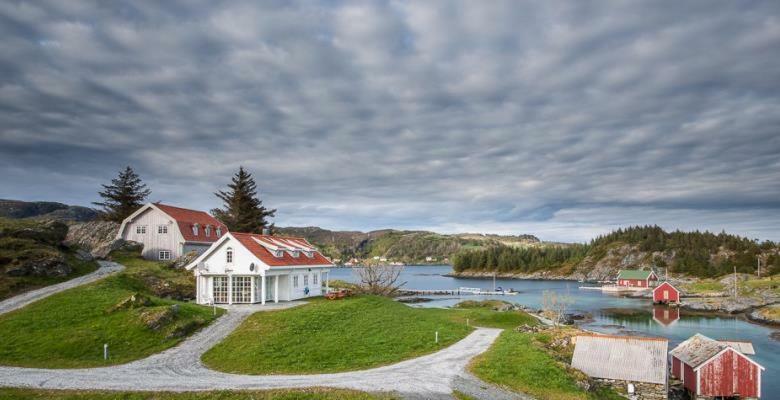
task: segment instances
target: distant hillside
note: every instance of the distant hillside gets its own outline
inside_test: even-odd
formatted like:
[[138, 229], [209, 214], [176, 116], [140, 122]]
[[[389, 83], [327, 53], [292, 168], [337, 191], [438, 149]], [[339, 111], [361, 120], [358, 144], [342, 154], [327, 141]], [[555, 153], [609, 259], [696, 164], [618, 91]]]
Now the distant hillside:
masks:
[[72, 206], [56, 202], [41, 202], [43, 201], [30, 202], [15, 200], [0, 199], [0, 217], [16, 219], [28, 218], [64, 221], [77, 221], [81, 222], [95, 220], [98, 216], [98, 212], [91, 208], [79, 206]]
[[376, 257], [385, 258], [389, 261], [395, 261], [407, 263], [440, 263], [465, 249], [478, 249], [496, 246], [518, 247], [539, 245], [541, 241], [536, 237], [531, 235], [507, 236], [499, 235], [463, 234], [447, 235], [424, 231], [403, 231], [388, 229], [368, 232], [348, 231], [332, 231], [316, 227], [290, 227], [282, 228], [276, 227], [276, 234], [304, 237], [319, 248], [329, 257], [345, 261], [355, 258], [361, 260], [372, 259]]
[[755, 273], [758, 259], [760, 259], [765, 273], [780, 273], [780, 245], [770, 241], [758, 243], [746, 238], [725, 233], [666, 231], [656, 226], [637, 227], [617, 230], [607, 235], [595, 238], [590, 244], [577, 245], [516, 248], [500, 246], [472, 251], [462, 251], [453, 259], [456, 272], [464, 276], [490, 274], [497, 272], [503, 275], [530, 278], [556, 278], [600, 280], [614, 277], [620, 269], [643, 269], [654, 268], [659, 271], [701, 277], [713, 277], [733, 272], [735, 266], [738, 272]]

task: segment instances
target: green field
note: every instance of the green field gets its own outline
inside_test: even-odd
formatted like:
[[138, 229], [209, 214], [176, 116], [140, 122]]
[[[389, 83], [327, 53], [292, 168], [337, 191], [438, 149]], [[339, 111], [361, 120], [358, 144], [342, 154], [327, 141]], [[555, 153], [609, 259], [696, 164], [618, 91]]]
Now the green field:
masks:
[[[473, 330], [472, 326], [483, 326], [510, 328], [525, 323], [534, 323], [532, 317], [520, 312], [496, 312], [485, 308], [463, 309], [433, 309], [413, 308], [386, 298], [370, 296], [362, 296], [341, 301], [313, 300], [307, 305], [280, 311], [256, 313], [250, 317], [225, 340], [204, 354], [203, 361], [210, 368], [226, 372], [249, 374], [316, 373], [336, 372], [363, 369], [389, 364], [436, 351], [448, 346], [463, 338]], [[439, 342], [435, 343], [435, 334], [438, 330]]]
[[535, 340], [540, 339], [545, 340], [544, 334], [519, 333], [509, 330], [505, 330], [487, 352], [476, 357], [469, 366], [470, 371], [483, 380], [506, 388], [515, 391], [528, 394], [538, 399], [555, 400], [622, 399], [611, 391], [602, 389], [597, 392], [588, 392], [577, 386], [573, 371], [568, 369], [564, 363], [558, 361], [541, 347]]
[[111, 392], [89, 391], [62, 391], [0, 388], [0, 398], [7, 400], [273, 400], [386, 400], [397, 399], [397, 397], [387, 394], [375, 394], [348, 390], [313, 388], [290, 390], [237, 391], [186, 392], [182, 393], [164, 392]]
[[[149, 282], [170, 282], [175, 286], [180, 279], [185, 279], [182, 272], [169, 270], [161, 264], [144, 260], [128, 254], [120, 254], [118, 260], [127, 266], [127, 270], [97, 282], [58, 293], [13, 312], [0, 316], [0, 364], [30, 367], [61, 368], [92, 367], [123, 363], [142, 358], [171, 347], [178, 343], [185, 337], [215, 319], [210, 308], [187, 303], [163, 299], [150, 295]], [[112, 307], [136, 293], [149, 298], [151, 304], [133, 308], [111, 311]], [[163, 314], [168, 316], [159, 327], [150, 328], [144, 321]], [[103, 358], [103, 343], [109, 344], [110, 358], [106, 362]], [[178, 312], [174, 313], [170, 306], [178, 303]]]

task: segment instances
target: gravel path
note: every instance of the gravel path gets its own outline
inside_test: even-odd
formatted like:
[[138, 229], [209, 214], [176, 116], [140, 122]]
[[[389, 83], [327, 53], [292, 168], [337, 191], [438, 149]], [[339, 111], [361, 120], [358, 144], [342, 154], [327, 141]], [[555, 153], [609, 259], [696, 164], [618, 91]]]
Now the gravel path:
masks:
[[125, 267], [120, 264], [108, 261], [98, 261], [100, 268], [93, 272], [73, 279], [71, 280], [23, 293], [0, 302], [0, 314], [2, 314], [21, 308], [29, 304], [59, 292], [75, 287], [96, 281], [116, 272], [123, 270]]
[[260, 376], [228, 374], [207, 369], [200, 361], [200, 356], [230, 333], [257, 308], [232, 308], [228, 313], [178, 346], [142, 360], [123, 365], [100, 368], [80, 369], [40, 369], [13, 367], [0, 367], [0, 386], [25, 387], [48, 389], [146, 390], [151, 391], [194, 391], [228, 389], [253, 389], [298, 388], [317, 386], [345, 388], [366, 391], [392, 391], [409, 398], [450, 398], [454, 379], [459, 376], [467, 376], [465, 366], [472, 357], [486, 350], [500, 333], [499, 329], [479, 328], [461, 341], [436, 353], [391, 365], [368, 370], [329, 374], [307, 375], [272, 375]]

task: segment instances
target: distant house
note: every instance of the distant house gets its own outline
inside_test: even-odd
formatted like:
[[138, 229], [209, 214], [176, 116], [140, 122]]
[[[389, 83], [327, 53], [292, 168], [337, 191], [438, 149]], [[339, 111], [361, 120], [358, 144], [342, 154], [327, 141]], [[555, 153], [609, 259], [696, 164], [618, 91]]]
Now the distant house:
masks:
[[653, 271], [647, 270], [620, 270], [617, 279], [617, 285], [627, 287], [649, 287], [654, 286], [658, 279], [657, 275]]
[[668, 341], [664, 338], [649, 338], [645, 337], [591, 334], [577, 336], [571, 365], [591, 377], [603, 380], [605, 384], [613, 385], [641, 397], [666, 398], [667, 388], [667, 359]]
[[206, 251], [185, 268], [194, 271], [196, 279], [196, 301], [200, 304], [228, 304], [280, 302], [321, 295], [323, 285], [328, 286], [328, 272], [334, 265], [305, 239], [289, 237], [230, 232], [226, 234], [214, 243]]
[[148, 203], [126, 218], [122, 223], [117, 235], [118, 239], [132, 240], [143, 244], [142, 256], [147, 259], [162, 260], [169, 260], [177, 258], [191, 251], [201, 253], [207, 249], [228, 231], [226, 226], [206, 212], [167, 205], [159, 203]]
[[662, 304], [679, 303], [680, 299], [680, 291], [670, 283], [666, 281], [657, 286], [653, 290], [653, 303], [658, 304]]
[[672, 375], [683, 382], [683, 386], [690, 393], [692, 398], [705, 397], [726, 397], [761, 398], [761, 372], [765, 369], [737, 348], [743, 348], [752, 352], [752, 344], [744, 342], [718, 341], [697, 333], [670, 351]]

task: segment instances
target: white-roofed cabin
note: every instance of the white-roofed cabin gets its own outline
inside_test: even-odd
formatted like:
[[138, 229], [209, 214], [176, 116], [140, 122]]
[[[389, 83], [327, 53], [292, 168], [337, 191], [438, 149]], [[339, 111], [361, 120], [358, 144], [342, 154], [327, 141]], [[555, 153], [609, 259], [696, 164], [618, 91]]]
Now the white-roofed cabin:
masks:
[[232, 232], [224, 235], [186, 268], [194, 272], [196, 279], [196, 301], [200, 304], [239, 304], [287, 301], [324, 294], [323, 285], [327, 287], [329, 270], [334, 265], [305, 239]]

